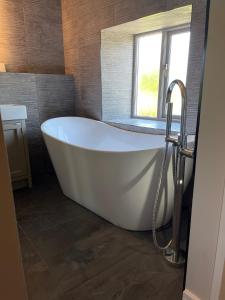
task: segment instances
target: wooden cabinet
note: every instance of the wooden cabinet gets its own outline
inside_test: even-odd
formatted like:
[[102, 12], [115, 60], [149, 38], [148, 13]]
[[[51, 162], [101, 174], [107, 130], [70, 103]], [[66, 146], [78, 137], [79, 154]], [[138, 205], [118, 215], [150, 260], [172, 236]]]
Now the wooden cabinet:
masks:
[[26, 126], [24, 120], [3, 121], [3, 127], [4, 135], [7, 148], [11, 177], [13, 188], [16, 189], [27, 186], [31, 187], [31, 180], [30, 167], [28, 150], [26, 138]]

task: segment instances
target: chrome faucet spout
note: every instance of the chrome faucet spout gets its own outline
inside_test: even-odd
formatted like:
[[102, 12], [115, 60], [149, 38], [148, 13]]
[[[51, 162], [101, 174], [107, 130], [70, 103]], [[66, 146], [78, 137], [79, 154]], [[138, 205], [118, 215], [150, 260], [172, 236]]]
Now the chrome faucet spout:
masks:
[[[167, 106], [167, 123], [166, 134], [166, 138], [170, 143], [171, 141], [171, 133], [172, 119], [173, 103], [171, 102], [171, 98], [174, 87], [177, 86], [179, 87], [181, 95], [181, 112], [180, 133], [180, 144], [181, 148], [186, 148], [186, 129], [185, 131], [186, 126], [186, 122], [187, 102], [187, 98], [186, 89], [184, 84], [181, 80], [175, 79], [177, 80], [172, 81], [168, 88], [166, 100]], [[176, 140], [177, 140], [178, 143], [178, 137]], [[172, 137], [173, 141], [174, 137]]]

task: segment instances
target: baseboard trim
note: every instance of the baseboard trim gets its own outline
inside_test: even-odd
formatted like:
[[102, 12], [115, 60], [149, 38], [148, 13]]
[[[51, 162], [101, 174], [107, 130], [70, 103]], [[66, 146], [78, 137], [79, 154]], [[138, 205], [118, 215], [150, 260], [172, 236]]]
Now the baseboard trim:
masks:
[[201, 299], [189, 291], [190, 290], [185, 289], [183, 293], [183, 298], [181, 299], [186, 300], [201, 300]]

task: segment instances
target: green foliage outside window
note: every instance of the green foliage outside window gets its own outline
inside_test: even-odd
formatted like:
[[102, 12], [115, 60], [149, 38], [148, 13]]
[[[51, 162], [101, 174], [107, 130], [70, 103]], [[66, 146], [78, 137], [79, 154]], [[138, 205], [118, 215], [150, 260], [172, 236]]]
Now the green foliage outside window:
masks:
[[158, 70], [154, 70], [154, 71], [150, 73], [146, 73], [142, 74], [140, 79], [139, 86], [140, 90], [143, 95], [148, 96], [149, 101], [148, 99], [147, 103], [143, 98], [143, 102], [140, 109], [139, 114], [142, 116], [153, 117], [157, 117], [157, 99], [159, 83], [159, 74]]
[[158, 91], [159, 79], [159, 74], [157, 70], [156, 70], [151, 73], [148, 73], [142, 74], [140, 82], [140, 88], [143, 93], [151, 94], [157, 95]]

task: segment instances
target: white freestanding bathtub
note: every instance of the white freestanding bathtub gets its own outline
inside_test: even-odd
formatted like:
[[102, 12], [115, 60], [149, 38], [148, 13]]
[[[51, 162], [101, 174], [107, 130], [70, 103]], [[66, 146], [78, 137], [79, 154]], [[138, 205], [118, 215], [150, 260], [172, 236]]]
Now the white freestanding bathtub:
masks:
[[[73, 200], [114, 224], [123, 228], [131, 230], [147, 230], [151, 229], [152, 221], [152, 213], [162, 160], [164, 148], [164, 135], [153, 135], [130, 132], [113, 127], [101, 122], [89, 119], [76, 117], [65, 117], [61, 118], [50, 119], [42, 124], [41, 129], [62, 190], [65, 195]], [[174, 192], [172, 173], [171, 158], [167, 172], [166, 187], [162, 193], [163, 200], [159, 211], [158, 226], [165, 224], [169, 221], [172, 215], [173, 205], [173, 190]], [[191, 168], [188, 168], [188, 177], [190, 177]]]

